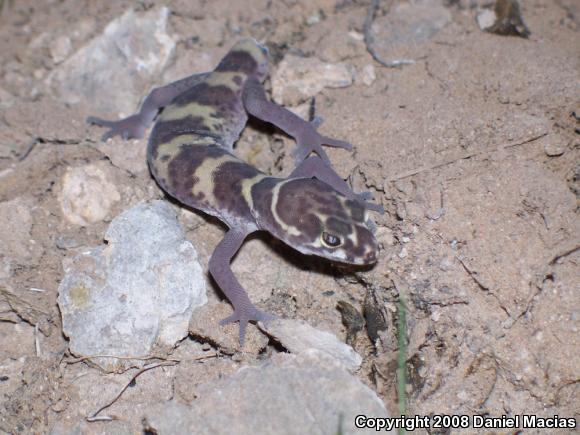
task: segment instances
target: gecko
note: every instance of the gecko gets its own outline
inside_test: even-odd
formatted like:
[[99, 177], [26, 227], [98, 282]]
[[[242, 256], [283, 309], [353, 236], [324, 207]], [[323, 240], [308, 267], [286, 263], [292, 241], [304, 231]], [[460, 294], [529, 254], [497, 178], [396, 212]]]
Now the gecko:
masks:
[[[231, 261], [249, 234], [264, 230], [303, 254], [319, 256], [332, 261], [356, 265], [370, 265], [377, 261], [377, 245], [368, 211], [385, 212], [380, 205], [369, 202], [370, 196], [366, 193], [355, 194], [350, 187], [334, 170], [322, 145], [351, 150], [352, 144], [318, 134], [316, 123], [307, 121], [267, 99], [263, 84], [268, 72], [268, 49], [252, 39], [244, 39], [235, 44], [212, 72], [193, 75], [151, 91], [136, 114], [114, 122], [91, 116], [86, 122], [110, 129], [102, 137], [103, 142], [117, 135], [125, 139], [144, 137], [149, 126], [154, 123], [148, 142], [147, 157], [150, 172], [163, 191], [183, 204], [217, 218], [227, 225], [228, 230], [209, 258], [209, 272], [233, 307], [233, 314], [221, 321], [221, 325], [239, 321], [239, 341], [243, 345], [248, 322], [268, 321], [276, 317], [257, 308], [231, 270]], [[295, 139], [297, 145], [295, 153], [296, 167], [287, 177], [269, 176], [235, 156], [233, 148], [250, 115], [274, 125]]]

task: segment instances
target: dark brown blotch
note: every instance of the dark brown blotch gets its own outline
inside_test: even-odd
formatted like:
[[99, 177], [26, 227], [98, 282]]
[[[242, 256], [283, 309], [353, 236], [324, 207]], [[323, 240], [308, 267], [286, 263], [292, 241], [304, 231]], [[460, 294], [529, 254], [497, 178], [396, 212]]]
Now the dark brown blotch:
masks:
[[197, 195], [193, 195], [192, 188], [199, 182], [199, 178], [195, 176], [195, 172], [204, 161], [209, 158], [218, 158], [228, 153], [217, 146], [182, 146], [180, 151], [174, 159], [168, 164], [168, 183], [167, 190], [170, 194], [186, 204], [195, 207], [198, 202], [204, 199], [205, 195], [201, 192]]
[[158, 121], [155, 125], [151, 134], [149, 142], [149, 154], [156, 160], [158, 157], [158, 150], [161, 145], [170, 142], [178, 136], [195, 133], [200, 134], [208, 129], [207, 125], [202, 117], [189, 115], [185, 118], [176, 120]]
[[369, 248], [373, 248], [372, 251], [376, 250], [376, 243], [373, 236], [371, 232], [363, 228], [365, 227], [355, 226], [357, 245], [353, 247], [353, 253], [356, 257], [361, 258], [365, 258], [365, 251]]
[[259, 171], [253, 167], [243, 162], [229, 161], [220, 165], [215, 171], [212, 177], [214, 184], [214, 188], [213, 193], [217, 203], [221, 208], [234, 213], [238, 216], [242, 216], [251, 220], [253, 220], [250, 208], [245, 199], [242, 193], [242, 180], [252, 178], [259, 174]]
[[333, 216], [330, 216], [326, 221], [326, 225], [325, 225], [327, 232], [338, 236], [345, 237], [351, 233], [352, 231], [351, 225], [341, 220], [340, 220]]
[[258, 65], [255, 59], [248, 52], [238, 50], [229, 52], [222, 60], [216, 68], [215, 71], [224, 72], [241, 72], [245, 74], [250, 75], [256, 72]]
[[201, 83], [196, 86], [181, 94], [171, 103], [181, 107], [194, 103], [201, 105], [214, 107], [217, 109], [224, 110], [233, 105], [239, 100], [238, 91], [235, 90], [224, 85], [212, 86], [206, 83]]
[[259, 223], [262, 228], [276, 228], [280, 229], [279, 225], [276, 221], [270, 207], [273, 199], [273, 188], [281, 181], [272, 177], [267, 177], [253, 185], [251, 189], [251, 194], [255, 208], [256, 207], [259, 214]]
[[350, 211], [351, 216], [353, 220], [363, 223], [365, 218], [365, 208], [360, 202], [353, 200], [347, 200], [346, 205]]

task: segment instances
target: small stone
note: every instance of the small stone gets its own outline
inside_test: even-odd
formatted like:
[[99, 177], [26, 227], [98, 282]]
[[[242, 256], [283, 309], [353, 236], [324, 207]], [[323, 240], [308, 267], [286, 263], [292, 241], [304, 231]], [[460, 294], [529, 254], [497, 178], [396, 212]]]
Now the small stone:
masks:
[[273, 75], [272, 80], [273, 98], [277, 103], [285, 105], [296, 105], [316, 95], [325, 88], [340, 88], [350, 86], [354, 80], [351, 72], [345, 64], [337, 63], [325, 63], [315, 57], [307, 58], [298, 56], [291, 54], [287, 54], [284, 58]]
[[300, 354], [309, 349], [316, 349], [335, 359], [351, 372], [355, 372], [360, 366], [362, 359], [360, 355], [354, 351], [352, 347], [339, 340], [334, 334], [314, 328], [306, 322], [301, 320], [283, 319], [277, 319], [266, 324], [259, 323], [260, 328], [276, 339], [285, 348], [292, 353]]
[[484, 9], [476, 16], [476, 20], [481, 30], [485, 30], [493, 26], [497, 18], [495, 12], [490, 9]]
[[376, 79], [376, 71], [373, 65], [369, 64], [366, 64], [362, 69], [358, 77], [361, 83], [365, 85], [366, 86], [371, 86], [374, 82]]
[[73, 224], [85, 226], [104, 220], [109, 214], [112, 208], [121, 198], [116, 186], [110, 179], [108, 168], [98, 164], [92, 164], [81, 167], [69, 167], [63, 178], [62, 190], [59, 196], [62, 211], [66, 219]]
[[401, 220], [405, 220], [407, 216], [406, 206], [405, 203], [398, 201], [396, 204], [396, 213], [397, 217]]
[[65, 237], [65, 236], [61, 235], [57, 236], [55, 241], [57, 248], [64, 250], [72, 249], [76, 248], [80, 246], [79, 242], [74, 239]]
[[307, 18], [306, 23], [309, 26], [311, 26], [320, 22], [320, 14], [317, 13], [312, 15]]
[[417, 59], [427, 55], [431, 49], [430, 41], [446, 26], [452, 21], [450, 10], [442, 0], [423, 0], [408, 2], [395, 2], [389, 9], [389, 13], [382, 16], [377, 16], [371, 27], [374, 39], [374, 48], [378, 55], [387, 62], [398, 61], [401, 65], [412, 63]]
[[55, 64], [59, 64], [63, 62], [70, 54], [72, 50], [72, 44], [70, 38], [64, 35], [58, 37], [50, 42], [48, 48], [53, 61]]
[[544, 150], [546, 154], [551, 157], [557, 157], [563, 155], [566, 151], [568, 147], [565, 139], [559, 136], [555, 136], [557, 137], [552, 137], [548, 139], [544, 146]]

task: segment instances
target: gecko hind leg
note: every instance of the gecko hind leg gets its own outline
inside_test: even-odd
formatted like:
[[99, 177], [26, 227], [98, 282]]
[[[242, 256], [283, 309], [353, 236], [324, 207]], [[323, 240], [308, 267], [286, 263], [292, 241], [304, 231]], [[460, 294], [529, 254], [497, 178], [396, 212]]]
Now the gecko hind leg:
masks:
[[160, 110], [167, 105], [180, 94], [197, 84], [207, 76], [207, 72], [202, 74], [195, 74], [162, 87], [156, 88], [151, 91], [145, 99], [140, 107], [139, 112], [128, 117], [118, 120], [106, 120], [98, 117], [90, 116], [86, 119], [87, 123], [111, 129], [104, 133], [101, 139], [104, 143], [111, 137], [120, 136], [125, 140], [133, 138], [143, 138], [147, 129], [157, 116]]

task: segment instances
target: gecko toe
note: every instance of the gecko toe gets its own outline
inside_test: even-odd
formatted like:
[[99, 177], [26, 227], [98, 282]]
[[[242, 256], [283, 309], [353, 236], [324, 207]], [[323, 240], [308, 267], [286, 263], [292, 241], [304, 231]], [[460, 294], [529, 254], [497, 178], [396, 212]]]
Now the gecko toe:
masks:
[[322, 137], [322, 142], [323, 144], [331, 147], [340, 148], [350, 151], [353, 149], [353, 145], [348, 142], [327, 137]]
[[259, 322], [260, 321], [266, 323], [277, 318], [276, 316], [257, 309], [258, 308], [252, 307], [247, 310], [239, 310], [235, 309], [233, 314], [223, 319], [218, 323], [222, 326], [232, 323], [239, 322], [239, 333], [240, 345], [243, 346], [245, 340], [245, 336], [248, 323], [251, 321]]
[[373, 197], [373, 196], [372, 192], [368, 191], [364, 191], [357, 194], [357, 198], [360, 200], [365, 201], [371, 200]]

